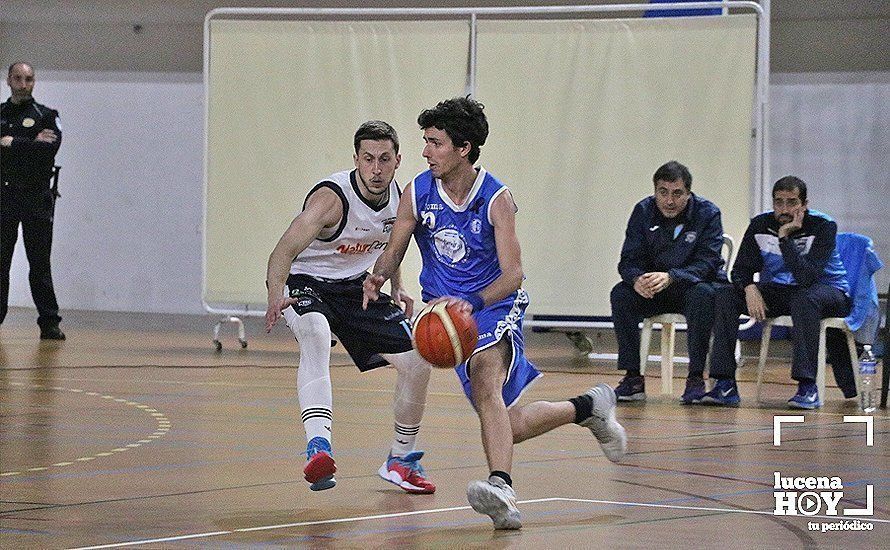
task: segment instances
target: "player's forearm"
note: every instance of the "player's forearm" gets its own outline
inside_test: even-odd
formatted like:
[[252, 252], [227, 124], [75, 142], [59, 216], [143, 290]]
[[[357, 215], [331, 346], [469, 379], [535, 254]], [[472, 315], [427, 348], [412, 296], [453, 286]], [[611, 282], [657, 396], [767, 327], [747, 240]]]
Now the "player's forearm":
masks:
[[398, 267], [390, 278], [390, 281], [392, 293], [395, 293], [397, 289], [403, 288], [402, 285], [401, 269], [402, 268]]
[[399, 277], [399, 266], [402, 258], [396, 258], [394, 253], [388, 248], [378, 259], [372, 269], [372, 274], [382, 276], [384, 281], [389, 280], [393, 280], [394, 277]]
[[317, 216], [307, 210], [293, 220], [290, 226], [281, 237], [270, 255], [267, 267], [267, 285], [270, 298], [276, 298], [282, 295], [291, 266], [295, 258], [306, 249], [319, 234], [323, 227], [326, 220]]
[[404, 227], [397, 221], [392, 233], [390, 241], [383, 253], [378, 259], [373, 268], [372, 273], [383, 276], [384, 280], [390, 280], [394, 277], [399, 277], [400, 282], [400, 267], [407, 249], [413, 228]]
[[305, 247], [296, 246], [288, 239], [286, 234], [279, 242], [273, 250], [270, 256], [267, 267], [266, 281], [269, 299], [274, 299], [282, 296], [293, 260]]
[[266, 281], [269, 299], [274, 299], [283, 295], [286, 282], [289, 273], [291, 262], [276, 249], [270, 257], [267, 268]]
[[493, 282], [478, 293], [483, 299], [486, 306], [493, 304], [507, 297], [520, 288], [523, 280], [523, 273], [521, 268], [503, 271]]

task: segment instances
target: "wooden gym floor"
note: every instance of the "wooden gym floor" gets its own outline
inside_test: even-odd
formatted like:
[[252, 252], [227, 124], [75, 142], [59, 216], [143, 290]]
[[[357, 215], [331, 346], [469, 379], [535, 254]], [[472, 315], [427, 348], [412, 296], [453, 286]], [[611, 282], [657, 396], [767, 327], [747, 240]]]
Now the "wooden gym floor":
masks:
[[[619, 407], [619, 419], [629, 432], [629, 452], [621, 464], [607, 462], [588, 430], [570, 425], [515, 447], [513, 475], [525, 526], [518, 532], [494, 532], [489, 519], [470, 510], [464, 493], [468, 481], [487, 475], [477, 421], [451, 371], [434, 371], [420, 439], [426, 469], [439, 488], [434, 495], [407, 495], [376, 477], [391, 440], [392, 369], [360, 375], [338, 346], [333, 353], [334, 441], [338, 485], [330, 491], [311, 493], [301, 474], [305, 444], [294, 387], [298, 353], [283, 325], [268, 337], [257, 320], [248, 320], [249, 347], [243, 351], [226, 331], [223, 352], [215, 353], [209, 339], [216, 317], [65, 312], [66, 342], [39, 342], [32, 310], [13, 309], [0, 333], [0, 548], [395, 548], [887, 548], [890, 531], [890, 416], [880, 408], [873, 420], [874, 446], [866, 446], [866, 423], [843, 423], [844, 415], [857, 415], [856, 406], [831, 386], [823, 410], [805, 415], [805, 423], [784, 424], [781, 446], [773, 446], [773, 416], [795, 414], [782, 405], [793, 392], [786, 361], [770, 362], [763, 406], [754, 403], [751, 366], [741, 369], [741, 408], [684, 407], [659, 395], [658, 368], [651, 369], [648, 403]], [[598, 381], [618, 382], [614, 365], [590, 363], [559, 334], [528, 334], [529, 354], [546, 373], [522, 400], [561, 399], [575, 395]], [[838, 476], [844, 485], [838, 516], [827, 515], [824, 504], [814, 516], [774, 516], [774, 471], [784, 476]], [[873, 516], [842, 515], [865, 506], [869, 486], [873, 487]], [[873, 530], [822, 532], [823, 526], [852, 526], [855, 519]]]

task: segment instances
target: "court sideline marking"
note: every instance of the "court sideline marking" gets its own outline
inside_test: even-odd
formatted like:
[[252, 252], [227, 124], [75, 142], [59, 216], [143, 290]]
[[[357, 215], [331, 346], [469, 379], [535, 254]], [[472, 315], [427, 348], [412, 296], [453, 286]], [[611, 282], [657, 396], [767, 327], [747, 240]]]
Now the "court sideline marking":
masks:
[[[375, 515], [340, 518], [234, 529], [230, 530], [172, 536], [152, 539], [146, 539], [100, 545], [73, 548], [69, 550], [94, 550], [151, 544], [209, 537], [239, 533], [341, 523], [347, 523], [457, 511], [470, 510], [470, 505], [453, 507]], [[546, 498], [518, 501], [517, 504], [527, 504], [549, 502], [568, 502], [680, 510], [728, 513], [741, 513], [759, 515], [774, 515], [772, 511], [747, 510], [729, 508], [685, 506], [602, 500], [559, 497]], [[814, 515], [800, 517], [837, 520], [837, 516]], [[871, 517], [867, 522], [890, 523], [890, 519], [882, 519]]]

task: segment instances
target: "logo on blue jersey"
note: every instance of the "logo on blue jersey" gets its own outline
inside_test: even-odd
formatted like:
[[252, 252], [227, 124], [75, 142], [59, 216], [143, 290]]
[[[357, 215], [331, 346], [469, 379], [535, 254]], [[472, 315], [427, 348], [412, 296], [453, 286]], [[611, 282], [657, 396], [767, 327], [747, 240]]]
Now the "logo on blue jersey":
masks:
[[435, 249], [438, 259], [444, 263], [456, 264], [465, 258], [467, 254], [467, 246], [463, 236], [460, 232], [452, 228], [446, 228], [438, 231], [433, 234]]
[[435, 222], [436, 224], [435, 215], [433, 212], [426, 211], [421, 213], [421, 224], [431, 230], [435, 229]]
[[482, 223], [480, 219], [476, 218], [474, 218], [471, 223], [471, 231], [473, 234], [477, 234], [481, 233], [482, 225]]

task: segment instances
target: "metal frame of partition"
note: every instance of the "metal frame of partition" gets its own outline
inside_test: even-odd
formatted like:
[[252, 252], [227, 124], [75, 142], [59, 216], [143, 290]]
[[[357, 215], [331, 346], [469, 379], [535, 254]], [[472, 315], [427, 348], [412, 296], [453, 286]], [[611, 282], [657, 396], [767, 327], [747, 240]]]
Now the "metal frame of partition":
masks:
[[[469, 59], [466, 92], [473, 95], [476, 87], [477, 31], [477, 18], [496, 19], [523, 15], [540, 19], [607, 13], [618, 14], [634, 12], [680, 9], [720, 8], [728, 15], [730, 9], [752, 10], [757, 18], [756, 71], [753, 115], [754, 151], [751, 174], [752, 201], [749, 208], [752, 214], [768, 207], [768, 153], [767, 116], [769, 73], [770, 0], [751, 1], [735, 0], [712, 1], [653, 4], [644, 3], [604, 5], [517, 7], [457, 8], [326, 8], [322, 9], [302, 8], [220, 8], [209, 11], [204, 20], [203, 66], [204, 82], [204, 171], [202, 237], [202, 302], [206, 311], [229, 316], [245, 315], [260, 316], [265, 312], [250, 309], [248, 303], [241, 309], [216, 307], [206, 302], [206, 242], [208, 155], [210, 37], [210, 23], [215, 19], [285, 18], [334, 20], [359, 19], [394, 19], [421, 20], [431, 18], [466, 19], [469, 25]], [[591, 329], [612, 328], [612, 322], [597, 320], [539, 320], [529, 319], [525, 324], [532, 327], [563, 329]]]

